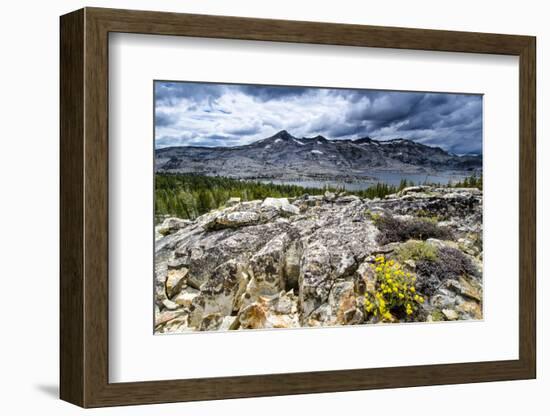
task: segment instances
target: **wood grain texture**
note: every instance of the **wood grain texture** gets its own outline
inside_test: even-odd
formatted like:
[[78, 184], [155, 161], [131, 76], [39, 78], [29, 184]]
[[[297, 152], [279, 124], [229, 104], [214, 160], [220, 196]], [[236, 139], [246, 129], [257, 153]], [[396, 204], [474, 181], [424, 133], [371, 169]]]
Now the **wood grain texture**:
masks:
[[83, 156], [84, 120], [83, 108], [84, 80], [83, 76], [84, 62], [84, 11], [78, 11], [61, 19], [60, 26], [61, 35], [60, 40], [60, 160], [60, 398], [79, 405], [84, 405], [83, 378], [85, 368], [83, 359], [84, 337], [84, 319], [83, 256], [84, 252], [83, 207], [84, 186], [83, 181], [84, 160]]
[[519, 149], [520, 163], [519, 198], [519, 229], [520, 243], [519, 270], [520, 282], [519, 293], [520, 317], [519, 321], [520, 353], [520, 359], [528, 370], [532, 378], [536, 378], [536, 41], [533, 37], [520, 54], [520, 102], [519, 106], [520, 122], [520, 138]]
[[[90, 407], [310, 393], [523, 379], [536, 377], [535, 296], [536, 201], [535, 184], [535, 38], [523, 36], [380, 27], [137, 11], [89, 8], [61, 17], [61, 398], [84, 407]], [[108, 376], [108, 108], [108, 32], [115, 32], [305, 43], [513, 55], [520, 56], [520, 271], [520, 339], [519, 360], [352, 370], [127, 383], [109, 383]]]
[[329, 23], [203, 15], [93, 8], [87, 8], [86, 11], [102, 24], [105, 30], [116, 32], [199, 37], [288, 42], [405, 49], [434, 50], [439, 51], [518, 55], [529, 42], [530, 37], [495, 34], [402, 28]]
[[84, 360], [86, 364], [85, 383], [85, 406], [97, 401], [108, 379], [108, 215], [108, 32], [101, 28], [101, 23], [85, 11], [85, 46], [84, 56], [87, 64], [84, 69], [85, 89], [85, 102], [84, 157], [85, 163], [84, 182], [85, 186], [84, 207], [85, 214], [84, 221], [85, 244], [84, 269], [85, 276], [84, 287], [86, 296], [84, 306], [85, 316], [84, 329], [86, 336]]

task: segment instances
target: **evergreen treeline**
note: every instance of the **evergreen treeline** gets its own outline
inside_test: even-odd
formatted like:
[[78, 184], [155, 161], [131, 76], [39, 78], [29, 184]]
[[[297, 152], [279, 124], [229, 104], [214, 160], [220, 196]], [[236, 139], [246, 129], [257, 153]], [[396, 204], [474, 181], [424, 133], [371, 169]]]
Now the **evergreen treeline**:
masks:
[[[155, 174], [155, 214], [158, 220], [165, 216], [174, 216], [185, 219], [193, 219], [211, 210], [223, 206], [230, 197], [239, 197], [243, 201], [263, 199], [267, 197], [298, 197], [305, 194], [316, 195], [323, 194], [327, 191], [334, 192], [343, 190], [331, 187], [319, 188], [302, 187], [295, 185], [287, 185], [238, 180], [224, 177], [215, 177], [187, 174]], [[363, 198], [383, 197], [413, 184], [403, 179], [399, 186], [378, 183], [367, 189], [359, 191], [353, 191], [353, 194]]]
[[[316, 195], [323, 194], [327, 191], [336, 192], [344, 190], [334, 187], [316, 188], [304, 187], [296, 185], [288, 185], [239, 180], [225, 177], [214, 177], [190, 174], [155, 174], [155, 214], [158, 220], [166, 216], [174, 216], [185, 219], [193, 219], [213, 209], [221, 208], [230, 197], [237, 197], [244, 201], [264, 199], [268, 197], [298, 197], [305, 194]], [[362, 198], [381, 198], [415, 184], [403, 178], [398, 186], [379, 183], [364, 190], [353, 191], [352, 193]], [[481, 176], [472, 175], [462, 181], [448, 185], [455, 187], [474, 187], [482, 190], [483, 181]]]
[[464, 178], [464, 180], [451, 185], [457, 188], [477, 188], [481, 190], [483, 190], [483, 180], [482, 175], [478, 176], [472, 174], [470, 177]]

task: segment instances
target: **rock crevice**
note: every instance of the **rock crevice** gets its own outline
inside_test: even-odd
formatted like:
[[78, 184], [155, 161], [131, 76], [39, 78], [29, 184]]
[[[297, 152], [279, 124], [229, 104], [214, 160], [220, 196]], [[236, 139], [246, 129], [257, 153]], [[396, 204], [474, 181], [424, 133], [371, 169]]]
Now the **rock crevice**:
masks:
[[157, 227], [155, 259], [156, 303], [156, 333], [204, 330], [227, 330], [361, 324], [370, 322], [364, 307], [364, 293], [377, 286], [371, 270], [375, 255], [382, 253], [391, 256], [403, 241], [382, 245], [377, 220], [381, 216], [396, 216], [405, 221], [411, 218], [433, 216], [437, 224], [453, 230], [454, 241], [441, 241], [444, 250], [458, 251], [464, 264], [462, 273], [455, 275], [422, 276], [420, 272], [428, 267], [421, 262], [407, 261], [405, 265], [430, 287], [430, 296], [424, 307], [426, 317], [447, 319], [478, 319], [481, 315], [481, 267], [482, 251], [476, 241], [481, 236], [481, 192], [475, 189], [413, 187], [382, 199], [364, 200], [352, 195], [332, 194], [321, 196], [304, 196], [291, 200], [284, 198], [268, 198], [262, 201], [229, 200], [225, 208], [213, 211], [190, 222], [169, 218]]

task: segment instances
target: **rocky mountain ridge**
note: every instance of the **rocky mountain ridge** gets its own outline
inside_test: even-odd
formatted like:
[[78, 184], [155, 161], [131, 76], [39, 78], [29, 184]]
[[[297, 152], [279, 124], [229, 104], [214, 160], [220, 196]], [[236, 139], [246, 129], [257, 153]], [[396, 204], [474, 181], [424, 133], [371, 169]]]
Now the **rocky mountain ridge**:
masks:
[[354, 179], [369, 178], [373, 173], [386, 171], [408, 173], [443, 171], [477, 172], [481, 169], [482, 158], [478, 155], [457, 156], [449, 153], [438, 147], [431, 147], [406, 139], [379, 141], [367, 137], [354, 140], [330, 140], [320, 136], [309, 138], [296, 138], [284, 130], [271, 137], [247, 145], [234, 147], [172, 147], [157, 149], [155, 153], [155, 166], [157, 172], [173, 173], [192, 173], [206, 175], [216, 175], [242, 179], [269, 179], [290, 180], [313, 179]]

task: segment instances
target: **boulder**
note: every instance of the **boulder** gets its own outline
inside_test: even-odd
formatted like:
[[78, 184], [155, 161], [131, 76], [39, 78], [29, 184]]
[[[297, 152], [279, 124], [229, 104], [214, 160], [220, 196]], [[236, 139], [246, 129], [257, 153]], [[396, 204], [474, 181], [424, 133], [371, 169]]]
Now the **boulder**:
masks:
[[311, 312], [318, 308], [321, 304], [326, 303], [332, 284], [332, 271], [330, 261], [330, 254], [328, 250], [320, 241], [316, 241], [305, 248], [301, 263], [299, 279], [299, 292], [300, 306], [302, 313], [302, 319], [306, 319]]
[[374, 270], [373, 263], [368, 262], [364, 262], [357, 268], [356, 275], [356, 292], [361, 295], [368, 293], [374, 295], [376, 291], [376, 278]]
[[281, 291], [277, 297], [271, 299], [270, 304], [270, 310], [277, 314], [282, 315], [293, 315], [298, 313], [298, 300], [294, 294], [292, 290], [287, 292]]
[[188, 315], [181, 315], [165, 323], [164, 325], [160, 326], [158, 332], [165, 333], [179, 333], [185, 331], [189, 329], [188, 324]]
[[401, 190], [397, 195], [400, 196], [404, 196], [413, 193], [419, 193], [424, 192], [430, 189], [430, 187], [429, 186], [417, 185], [419, 186], [415, 186], [407, 187]]
[[180, 268], [182, 269], [168, 270], [165, 284], [167, 297], [171, 298], [173, 297], [178, 293], [179, 293], [186, 284], [186, 276], [189, 271], [185, 268]]
[[173, 254], [189, 271], [187, 277], [187, 285], [199, 289], [201, 285], [210, 279], [215, 268], [226, 261], [233, 260], [246, 264], [249, 258], [260, 250], [269, 240], [285, 231], [287, 225], [274, 222], [252, 226], [240, 229], [228, 229], [212, 231], [204, 231], [199, 234], [183, 237]]
[[187, 328], [188, 316], [188, 312], [185, 310], [169, 311], [171, 310], [164, 310], [164, 311], [156, 313], [155, 318], [155, 330], [159, 330], [164, 327], [170, 322], [172, 322], [177, 319], [179, 320], [177, 322], [178, 326], [184, 323]]
[[290, 241], [288, 234], [284, 233], [272, 239], [258, 252], [251, 257], [248, 263], [248, 274], [250, 278], [246, 292], [251, 295], [252, 299], [262, 296], [278, 294], [285, 286], [284, 275], [285, 259], [285, 251]]
[[333, 202], [336, 198], [336, 194], [332, 192], [328, 191], [327, 190], [324, 194], [324, 198], [323, 196], [324, 201], [329, 202]]
[[263, 202], [261, 206], [264, 209], [274, 209], [279, 211], [283, 214], [291, 215], [295, 215], [300, 213], [298, 206], [289, 203], [289, 200], [286, 198], [275, 198], [267, 197]]
[[467, 276], [461, 276], [458, 281], [459, 290], [461, 295], [465, 297], [470, 298], [478, 302], [482, 302], [482, 288], [481, 283], [476, 280], [472, 278], [468, 278]]
[[354, 282], [350, 281], [342, 281], [334, 284], [331, 290], [328, 301], [331, 311], [330, 325], [342, 325], [357, 324], [363, 322], [363, 313], [360, 307], [358, 309], [357, 297], [355, 290]]
[[219, 215], [214, 217], [211, 221], [205, 224], [205, 228], [212, 230], [218, 229], [231, 228], [237, 228], [255, 224], [260, 221], [260, 216], [257, 212], [249, 211], [237, 211], [233, 212], [223, 212]]
[[173, 300], [175, 303], [181, 306], [188, 308], [190, 307], [196, 297], [200, 295], [200, 291], [196, 289], [189, 287], [187, 287], [179, 292]]
[[242, 309], [239, 315], [239, 319], [240, 327], [244, 329], [257, 329], [266, 328], [267, 320], [267, 312], [265, 306], [261, 303], [256, 302], [247, 306]]
[[157, 226], [156, 229], [158, 233], [164, 236], [175, 233], [177, 231], [193, 223], [192, 221], [173, 217], [169, 217], [164, 220], [161, 225]]
[[231, 314], [234, 309], [238, 309], [238, 300], [242, 294], [248, 282], [248, 276], [243, 270], [243, 265], [234, 260], [230, 260], [215, 268], [210, 279], [201, 285], [199, 295], [193, 299], [190, 307], [191, 313], [190, 317], [192, 326], [198, 325], [205, 316], [215, 313], [219, 313], [223, 316]]
[[336, 203], [342, 204], [346, 204], [354, 202], [360, 201], [360, 198], [354, 195], [343, 195], [345, 196], [340, 196], [336, 199]]
[[225, 205], [228, 207], [232, 207], [239, 204], [241, 202], [241, 198], [237, 197], [232, 197], [230, 198], [229, 198]]
[[272, 298], [261, 297], [256, 301], [242, 308], [238, 316], [239, 324], [241, 329], [289, 328], [300, 327], [298, 312], [297, 298], [292, 294], [283, 291]]
[[181, 307], [179, 305], [173, 301], [168, 299], [164, 299], [162, 303], [163, 307], [169, 310], [175, 310]]
[[457, 312], [455, 311], [457, 310], [449, 309], [443, 309], [442, 312], [446, 319], [449, 320], [458, 320], [459, 317]]
[[483, 318], [482, 307], [480, 303], [476, 301], [469, 300], [465, 300], [456, 307], [456, 311], [460, 314], [460, 319], [473, 319], [478, 320]]

